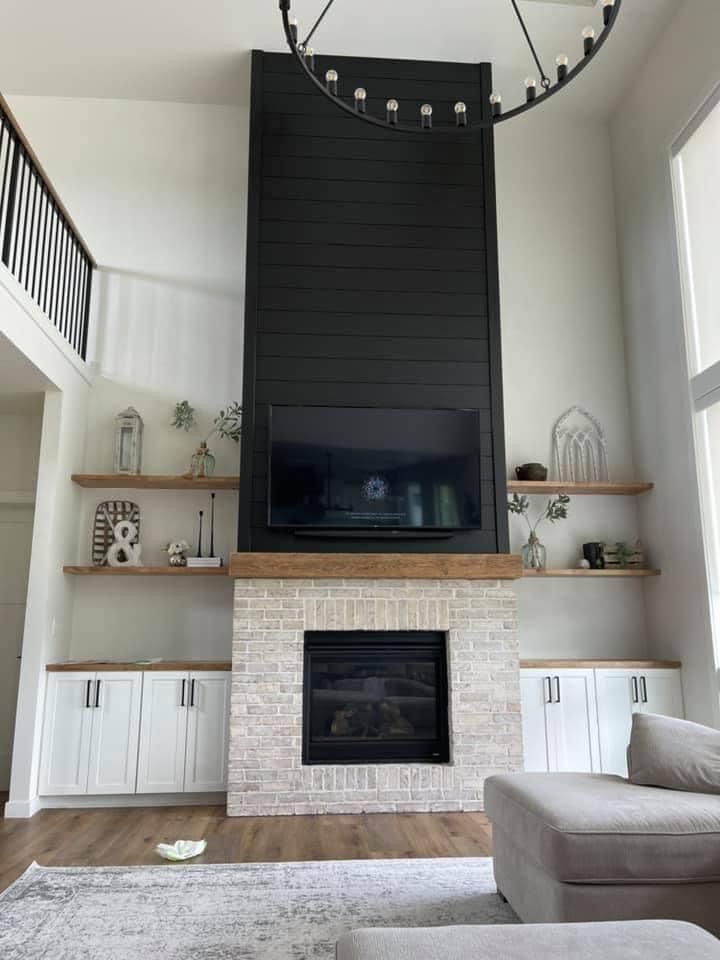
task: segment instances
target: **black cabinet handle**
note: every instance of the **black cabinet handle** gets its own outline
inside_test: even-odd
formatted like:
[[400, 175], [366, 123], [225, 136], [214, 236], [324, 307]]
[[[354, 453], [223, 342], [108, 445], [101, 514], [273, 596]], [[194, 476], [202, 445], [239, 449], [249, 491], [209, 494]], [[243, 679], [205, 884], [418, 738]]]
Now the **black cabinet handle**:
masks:
[[195, 699], [196, 679], [192, 679], [191, 682], [190, 703], [190, 707], [195, 707]]
[[90, 709], [90, 702], [92, 683], [93, 681], [89, 678], [86, 683], [86, 688], [85, 707]]
[[544, 683], [547, 685], [546, 690], [546, 703], [553, 703], [552, 690], [552, 681], [550, 676], [546, 676], [544, 679]]
[[183, 678], [182, 682], [181, 703], [181, 708], [186, 706], [185, 702], [186, 690], [187, 680]]
[[560, 686], [560, 678], [557, 676], [555, 676], [554, 681], [555, 681], [556, 703], [561, 703]]
[[639, 702], [638, 689], [638, 682], [637, 677], [633, 676], [631, 677], [632, 693], [632, 702], [636, 704]]
[[648, 703], [647, 688], [646, 679], [643, 675], [640, 678], [640, 683], [641, 699], [642, 703]]
[[100, 705], [100, 690], [101, 680], [97, 679], [96, 683], [95, 700], [94, 707], [99, 709]]

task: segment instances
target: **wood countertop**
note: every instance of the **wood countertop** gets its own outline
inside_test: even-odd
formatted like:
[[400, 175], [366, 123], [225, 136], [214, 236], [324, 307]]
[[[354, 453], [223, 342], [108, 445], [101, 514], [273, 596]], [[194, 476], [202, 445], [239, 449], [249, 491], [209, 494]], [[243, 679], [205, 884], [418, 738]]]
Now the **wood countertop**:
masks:
[[604, 669], [680, 669], [682, 665], [680, 661], [661, 660], [621, 659], [604, 660], [600, 659], [535, 659], [531, 660], [520, 660], [521, 669], [560, 669], [567, 668]]
[[230, 558], [229, 575], [237, 579], [373, 579], [501, 580], [519, 579], [523, 574], [521, 557], [508, 554], [406, 554], [288, 553], [233, 553]]
[[46, 671], [51, 672], [118, 672], [183, 671], [230, 671], [232, 667], [231, 660], [216, 661], [200, 660], [164, 660], [156, 662], [109, 662], [88, 660], [82, 661], [52, 663], [46, 664]]

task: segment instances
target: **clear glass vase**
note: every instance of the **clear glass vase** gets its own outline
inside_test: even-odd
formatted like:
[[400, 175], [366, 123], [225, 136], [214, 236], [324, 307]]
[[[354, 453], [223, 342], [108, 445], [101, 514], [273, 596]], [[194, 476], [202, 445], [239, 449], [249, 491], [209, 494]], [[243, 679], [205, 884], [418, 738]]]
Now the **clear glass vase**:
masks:
[[191, 461], [191, 472], [192, 476], [197, 478], [204, 477], [212, 477], [215, 466], [215, 458], [208, 448], [206, 443], [202, 442], [195, 454], [193, 454]]
[[524, 569], [531, 569], [542, 570], [546, 568], [546, 549], [535, 534], [531, 534], [528, 541], [522, 548], [521, 555]]

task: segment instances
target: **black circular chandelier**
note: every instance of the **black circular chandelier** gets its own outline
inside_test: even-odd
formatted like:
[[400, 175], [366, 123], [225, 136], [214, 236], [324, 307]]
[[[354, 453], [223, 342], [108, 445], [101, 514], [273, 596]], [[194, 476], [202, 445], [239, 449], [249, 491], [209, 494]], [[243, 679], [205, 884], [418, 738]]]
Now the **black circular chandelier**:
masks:
[[336, 69], [328, 69], [322, 79], [315, 72], [315, 51], [310, 42], [336, 0], [329, 0], [305, 38], [301, 40], [298, 20], [290, 16], [291, 0], [279, 0], [285, 36], [292, 53], [307, 77], [322, 93], [342, 110], [366, 122], [383, 128], [414, 133], [419, 129], [452, 132], [486, 129], [520, 114], [543, 102], [564, 88], [586, 68], [607, 40], [618, 18], [622, 0], [602, 0], [603, 23], [599, 33], [590, 25], [582, 30], [582, 55], [573, 67], [567, 54], [559, 54], [556, 59], [556, 81], [551, 80], [544, 68], [516, 0], [510, 0], [540, 77], [540, 91], [536, 77], [528, 76], [525, 81], [525, 102], [507, 111], [503, 110], [502, 96], [496, 91], [490, 95], [490, 106], [485, 116], [472, 118], [466, 104], [461, 101], [455, 103], [452, 116], [446, 122], [434, 123], [433, 107], [430, 103], [422, 104], [416, 123], [400, 122], [400, 102], [394, 98], [387, 100], [385, 117], [373, 116], [367, 112], [367, 90], [362, 87], [355, 88], [351, 99], [344, 99], [340, 91], [340, 78]]

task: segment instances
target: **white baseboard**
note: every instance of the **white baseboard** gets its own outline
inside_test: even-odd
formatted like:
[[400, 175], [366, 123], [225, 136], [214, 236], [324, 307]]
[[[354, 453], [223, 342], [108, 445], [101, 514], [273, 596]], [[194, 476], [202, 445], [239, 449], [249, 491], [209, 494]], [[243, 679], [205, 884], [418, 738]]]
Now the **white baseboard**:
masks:
[[85, 809], [108, 808], [134, 808], [171, 806], [226, 805], [226, 793], [184, 793], [182, 794], [143, 794], [121, 795], [67, 796], [39, 797], [37, 809]]
[[41, 802], [39, 798], [34, 798], [28, 801], [6, 801], [4, 809], [4, 819], [25, 819], [33, 817], [41, 808]]

